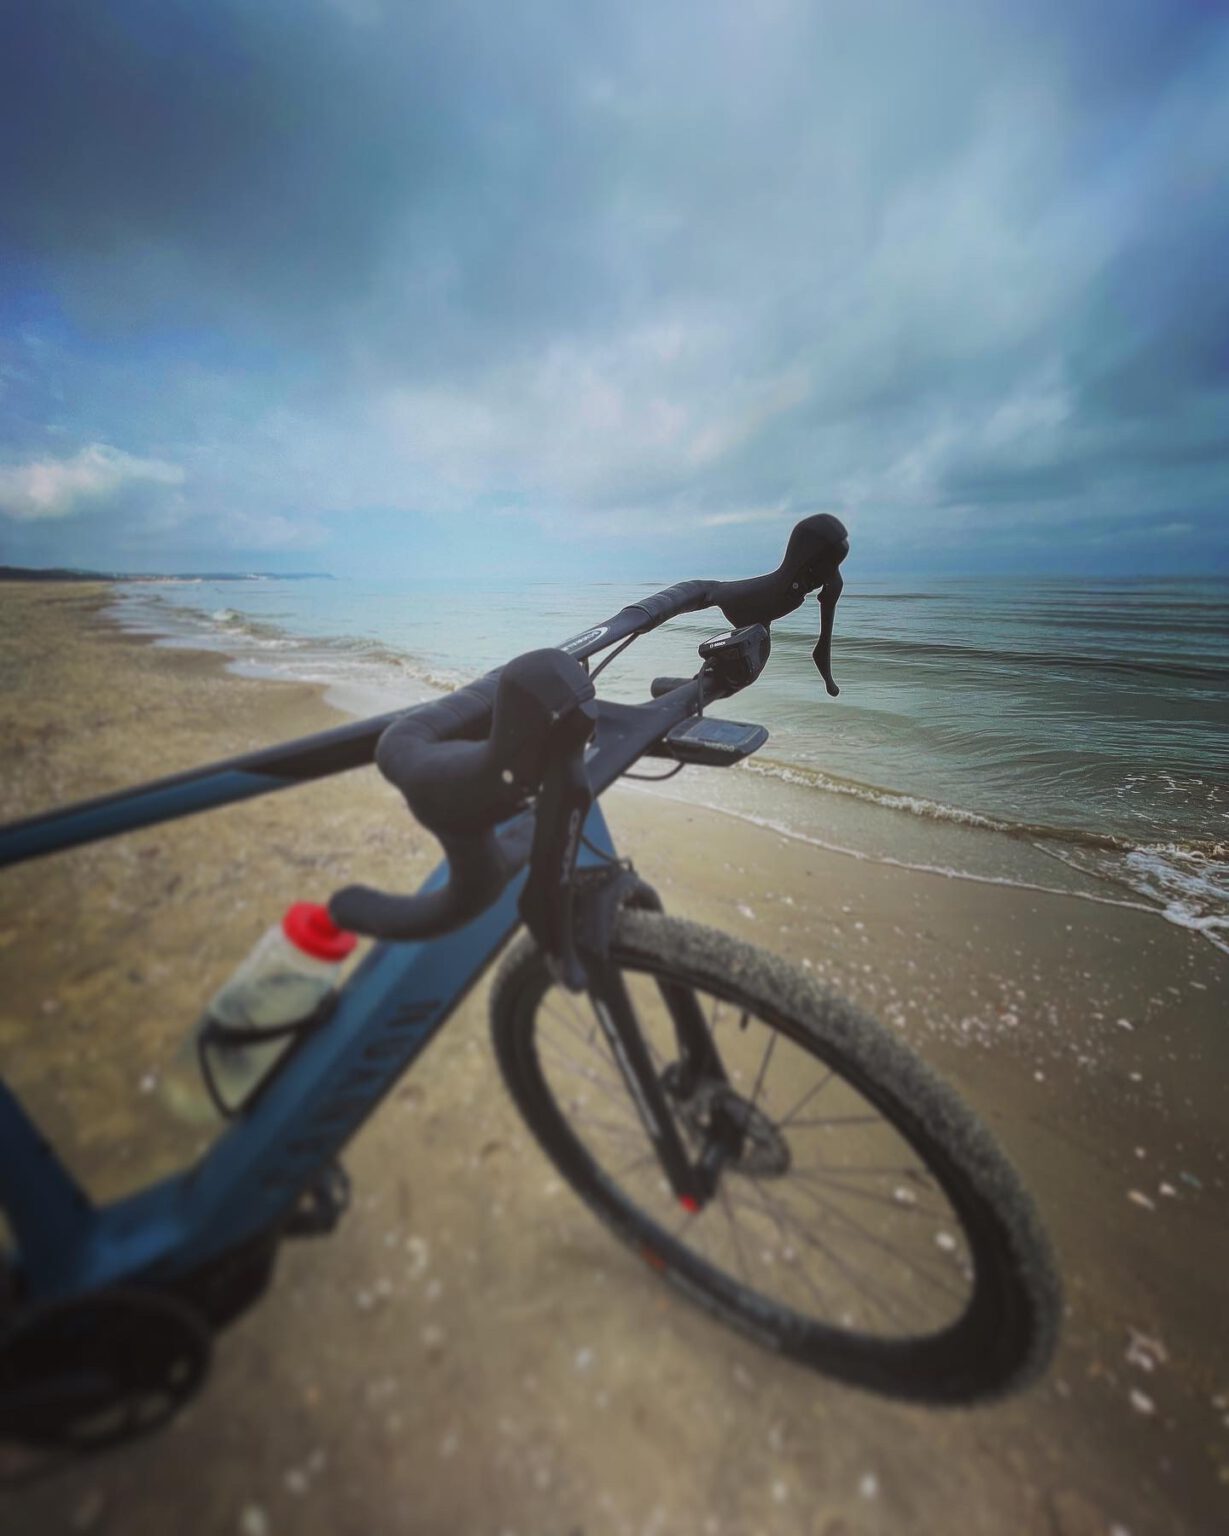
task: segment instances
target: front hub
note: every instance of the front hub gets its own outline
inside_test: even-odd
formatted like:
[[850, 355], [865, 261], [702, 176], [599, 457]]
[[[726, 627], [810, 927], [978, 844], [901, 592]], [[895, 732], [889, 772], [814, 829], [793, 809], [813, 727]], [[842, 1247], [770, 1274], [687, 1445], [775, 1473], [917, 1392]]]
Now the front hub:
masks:
[[782, 1177], [791, 1167], [789, 1145], [782, 1131], [766, 1113], [725, 1082], [702, 1082], [686, 1102], [678, 1105], [678, 1113], [685, 1129], [701, 1149], [701, 1163], [715, 1171], [722, 1169], [758, 1178]]

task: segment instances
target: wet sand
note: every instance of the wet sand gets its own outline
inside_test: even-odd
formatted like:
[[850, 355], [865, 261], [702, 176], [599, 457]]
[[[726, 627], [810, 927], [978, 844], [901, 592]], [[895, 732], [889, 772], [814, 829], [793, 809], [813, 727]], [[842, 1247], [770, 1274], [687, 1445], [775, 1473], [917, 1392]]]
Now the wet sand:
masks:
[[[286, 1245], [269, 1296], [219, 1341], [205, 1393], [161, 1436], [0, 1494], [3, 1532], [374, 1533], [754, 1533], [989, 1532], [1116, 1536], [1229, 1529], [1229, 1348], [1224, 1313], [1229, 1250], [1225, 1117], [1229, 959], [1157, 916], [845, 859], [718, 814], [623, 789], [603, 801], [617, 839], [676, 912], [728, 929], [806, 964], [885, 1019], [958, 1088], [1002, 1141], [1033, 1194], [1057, 1250], [1070, 1304], [1058, 1358], [1044, 1382], [1001, 1405], [953, 1413], [889, 1404], [782, 1363], [693, 1310], [612, 1240], [555, 1176], [504, 1096], [487, 1043], [486, 986], [477, 989], [408, 1079], [349, 1148], [357, 1202], [330, 1241]], [[407, 889], [436, 862], [433, 841], [410, 823], [396, 794], [370, 769], [5, 871], [0, 888], [0, 1060], [5, 1075], [94, 1194], [111, 1197], [192, 1154], [157, 1104], [156, 1080], [206, 995], [290, 899], [320, 898], [351, 877]], [[105, 588], [0, 586], [0, 813], [5, 819], [340, 722], [313, 687], [235, 678], [216, 656], [159, 647], [123, 634], [104, 616]]]

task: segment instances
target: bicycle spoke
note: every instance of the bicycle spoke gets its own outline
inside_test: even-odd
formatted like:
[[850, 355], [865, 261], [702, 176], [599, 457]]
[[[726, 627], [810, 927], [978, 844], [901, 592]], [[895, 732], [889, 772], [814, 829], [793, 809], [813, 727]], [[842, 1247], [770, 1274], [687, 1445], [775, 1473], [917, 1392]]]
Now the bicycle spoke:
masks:
[[[848, 1279], [856, 1294], [874, 1301], [881, 1313], [897, 1326], [905, 1327], [898, 1313], [877, 1295], [875, 1287], [868, 1282], [865, 1276], [852, 1271], [842, 1258], [811, 1231], [800, 1225], [794, 1227], [800, 1240], [805, 1244], [818, 1250]], [[784, 1219], [789, 1220], [787, 1212]], [[767, 1198], [766, 1192], [760, 1191]], [[769, 1202], [775, 1206], [777, 1202]]]
[[944, 1220], [947, 1214], [913, 1200], [903, 1201], [888, 1195], [879, 1194], [842, 1183], [838, 1180], [813, 1171], [795, 1168], [790, 1171], [794, 1177], [812, 1180], [828, 1188], [855, 1198], [889, 1207], [901, 1214], [916, 1214], [928, 1216], [935, 1220]]
[[[555, 997], [552, 993], [550, 1002], [543, 1000], [543, 1011], [553, 1017], [580, 1042], [593, 1052], [596, 1058], [616, 1072], [613, 1061], [599, 1045], [599, 1039], [605, 1046], [605, 1036], [600, 1033], [596, 1018], [585, 1020], [571, 994], [561, 994], [572, 1010], [575, 1022], [574, 1028], [565, 1017], [551, 1006]], [[665, 1063], [660, 1051], [647, 1030], [641, 1025], [639, 1033], [658, 1072], [664, 1069]]]
[[575, 1123], [591, 1127], [606, 1134], [629, 1140], [643, 1141], [643, 1129], [638, 1119], [629, 1119], [625, 1124], [615, 1124], [592, 1115], [582, 1109], [578, 1109], [573, 1116]]
[[683, 1215], [671, 1234], [676, 1240], [680, 1240], [697, 1219], [697, 1212], [688, 1210]]
[[834, 1073], [830, 1068], [821, 1080], [810, 1088], [786, 1115], [777, 1121], [778, 1128], [782, 1128], [791, 1121], [794, 1116], [822, 1091], [825, 1086], [834, 1078]]
[[[789, 1240], [789, 1235], [779, 1213], [765, 1200], [760, 1181], [751, 1176], [749, 1183], [761, 1200], [761, 1207], [776, 1227], [783, 1243], [785, 1252], [792, 1251], [796, 1253]], [[797, 1272], [822, 1308], [826, 1309], [828, 1305], [827, 1299], [811, 1277], [804, 1260], [800, 1260]], [[784, 1261], [788, 1265], [792, 1262], [783, 1254]]]
[[590, 1071], [567, 1056], [554, 1042], [540, 1039], [537, 1043], [539, 1058], [542, 1054], [545, 1046], [547, 1056], [554, 1059], [556, 1063], [568, 1069], [618, 1104], [623, 1105], [628, 1103], [626, 1087], [621, 1077], [617, 1076], [609, 1080]]
[[656, 1161], [656, 1153], [651, 1149], [636, 1157], [632, 1162], [614, 1172], [612, 1177], [617, 1180], [626, 1177], [647, 1163]]
[[718, 1185], [718, 1193], [730, 1230], [735, 1258], [744, 1282], [749, 1285], [749, 1277], [738, 1238], [736, 1225], [730, 1209], [730, 1203], [725, 1190], [724, 1183]]
[[839, 1125], [868, 1124], [883, 1124], [882, 1116], [878, 1114], [859, 1114], [857, 1115], [841, 1115], [811, 1119], [793, 1120], [792, 1125], [796, 1128], [804, 1128], [825, 1127]]
[[[754, 1107], [765, 1078], [778, 1038], [777, 1032], [773, 1031], [770, 1035], [768, 1044], [763, 1057], [751, 1096], [750, 1105]], [[743, 1027], [745, 1027], [747, 1015], [744, 1010], [743, 1019]]]
[[654, 1066], [660, 1075], [665, 1066], [664, 1058], [649, 1033], [641, 1024], [639, 1030], [639, 1036], [645, 1045]]
[[799, 1191], [829, 1214], [845, 1224], [850, 1231], [879, 1250], [902, 1262], [915, 1273], [928, 1280], [933, 1285], [958, 1300], [964, 1300], [962, 1293], [953, 1289], [924, 1266], [882, 1240], [845, 1212], [824, 1200], [811, 1189], [805, 1188]]
[[614, 1079], [618, 1080], [617, 1068], [606, 1050], [598, 1046], [599, 1037], [604, 1048], [605, 1041], [604, 1036], [598, 1037], [596, 1022], [589, 1036], [584, 1033], [583, 1024], [579, 1027], [547, 1003], [543, 1010], [551, 1017], [580, 1045], [591, 1055], [595, 1062], [607, 1069]]
[[592, 1044], [598, 1035], [598, 1022], [595, 1014], [591, 1013], [587, 1016], [581, 1011], [575, 995], [568, 991], [556, 988], [554, 996], [565, 1003], [570, 1011], [580, 1037], [585, 1039], [586, 1043]]
[[831, 1171], [839, 1174], [843, 1177], [852, 1175], [863, 1176], [892, 1176], [900, 1178], [911, 1178], [921, 1174], [928, 1188], [933, 1187], [933, 1181], [928, 1171], [919, 1165], [859, 1165], [825, 1164], [820, 1171]]

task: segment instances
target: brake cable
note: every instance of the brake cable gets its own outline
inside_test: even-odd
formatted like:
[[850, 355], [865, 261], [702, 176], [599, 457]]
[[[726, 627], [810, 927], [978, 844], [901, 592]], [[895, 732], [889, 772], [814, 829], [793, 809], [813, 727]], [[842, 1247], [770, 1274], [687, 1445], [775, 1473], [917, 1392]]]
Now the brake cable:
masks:
[[[634, 633], [615, 647], [589, 675], [593, 682], [607, 666], [640, 637], [638, 633]], [[659, 782], [673, 777], [686, 765], [681, 762], [665, 773], [657, 775], [650, 775], [625, 772], [621, 777], [627, 779], [635, 779], [647, 782]], [[590, 848], [594, 853], [598, 850]]]
[[604, 669], [639, 637], [639, 633], [633, 633], [618, 645], [602, 660], [600, 664], [589, 673], [590, 681], [596, 679]]
[[624, 779], [632, 779], [647, 782], [660, 782], [672, 778], [688, 764], [680, 762], [663, 774], [653, 775], [642, 774], [626, 771], [620, 776]]

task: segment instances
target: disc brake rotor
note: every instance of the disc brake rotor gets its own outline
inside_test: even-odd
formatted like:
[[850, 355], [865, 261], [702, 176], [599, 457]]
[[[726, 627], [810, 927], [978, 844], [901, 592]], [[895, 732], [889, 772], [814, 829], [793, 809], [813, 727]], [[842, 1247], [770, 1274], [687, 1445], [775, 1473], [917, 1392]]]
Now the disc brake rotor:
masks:
[[791, 1159], [788, 1141], [771, 1117], [725, 1082], [703, 1081], [686, 1101], [677, 1107], [684, 1128], [702, 1145], [717, 1143], [725, 1149], [721, 1165], [725, 1171], [763, 1178], [783, 1176], [790, 1169]]

